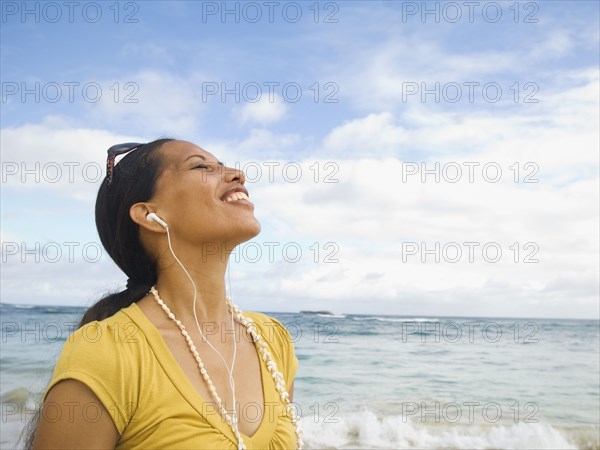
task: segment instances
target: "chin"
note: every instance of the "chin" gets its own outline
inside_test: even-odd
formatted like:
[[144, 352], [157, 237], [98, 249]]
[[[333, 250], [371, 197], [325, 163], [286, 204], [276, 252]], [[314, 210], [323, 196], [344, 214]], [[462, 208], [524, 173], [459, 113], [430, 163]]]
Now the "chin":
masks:
[[258, 220], [254, 219], [253, 223], [249, 223], [245, 229], [244, 231], [245, 239], [240, 242], [243, 242], [247, 241], [255, 237], [259, 234], [261, 230], [261, 226]]
[[254, 219], [251, 221], [246, 221], [238, 224], [235, 230], [231, 233], [231, 237], [230, 241], [236, 246], [250, 240], [255, 237], [259, 234], [261, 230], [261, 226], [258, 220]]

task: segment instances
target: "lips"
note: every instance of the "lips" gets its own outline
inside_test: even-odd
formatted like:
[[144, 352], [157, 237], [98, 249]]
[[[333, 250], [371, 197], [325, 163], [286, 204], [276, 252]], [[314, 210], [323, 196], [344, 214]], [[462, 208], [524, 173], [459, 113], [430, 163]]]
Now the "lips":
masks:
[[226, 192], [221, 198], [222, 201], [228, 202], [240, 200], [249, 200], [248, 190], [241, 186], [233, 188]]

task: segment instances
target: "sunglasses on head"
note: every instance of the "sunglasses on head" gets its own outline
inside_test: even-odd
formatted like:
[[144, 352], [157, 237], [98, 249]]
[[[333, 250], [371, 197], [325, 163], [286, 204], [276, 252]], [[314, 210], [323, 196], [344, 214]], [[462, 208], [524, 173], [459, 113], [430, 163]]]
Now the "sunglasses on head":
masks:
[[146, 144], [142, 143], [125, 143], [121, 144], [118, 144], [111, 147], [107, 150], [107, 176], [107, 185], [111, 185], [110, 184], [112, 180], [114, 167], [115, 163], [115, 158], [120, 155], [127, 153], [136, 149]]

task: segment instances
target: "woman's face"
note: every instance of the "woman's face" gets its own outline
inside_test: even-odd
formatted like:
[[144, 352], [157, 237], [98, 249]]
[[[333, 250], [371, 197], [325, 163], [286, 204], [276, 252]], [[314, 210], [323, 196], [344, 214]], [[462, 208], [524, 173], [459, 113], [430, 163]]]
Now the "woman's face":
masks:
[[244, 185], [246, 179], [240, 170], [226, 167], [215, 158], [212, 154], [193, 144], [185, 141], [171, 141], [163, 145], [159, 150], [162, 154], [164, 166], [158, 179], [154, 197], [149, 201], [155, 208], [156, 213], [168, 224], [173, 238], [194, 245], [226, 245], [230, 251], [235, 246], [252, 238], [260, 232], [261, 227], [254, 215], [254, 205], [247, 199], [248, 193]]

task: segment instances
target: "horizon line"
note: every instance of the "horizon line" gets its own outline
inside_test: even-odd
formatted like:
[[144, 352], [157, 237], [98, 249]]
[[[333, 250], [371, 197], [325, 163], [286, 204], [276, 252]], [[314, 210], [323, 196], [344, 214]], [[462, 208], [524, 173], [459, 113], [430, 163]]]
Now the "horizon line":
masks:
[[[375, 313], [377, 314], [336, 312], [331, 315], [338, 315], [375, 316], [406, 317], [412, 317], [437, 318], [441, 317], [446, 318], [485, 318], [508, 319], [529, 319], [552, 320], [579, 320], [600, 321], [600, 313], [598, 318], [594, 318], [572, 317], [568, 318], [560, 317], [533, 317], [497, 316], [452, 316], [440, 315], [434, 316], [422, 314], [417, 315], [413, 314], [401, 315], [403, 314], [395, 314]], [[36, 304], [14, 303], [0, 301], [0, 305], [22, 306], [41, 307], [78, 308], [86, 309], [93, 306], [48, 304]], [[246, 311], [253, 311], [267, 313], [298, 314], [306, 314], [299, 311], [269, 311], [247, 310]], [[317, 315], [320, 313], [316, 312], [314, 313], [309, 313], [306, 315]], [[322, 314], [321, 317], [329, 315], [327, 314]], [[305, 311], [313, 311], [311, 310], [302, 310]]]

